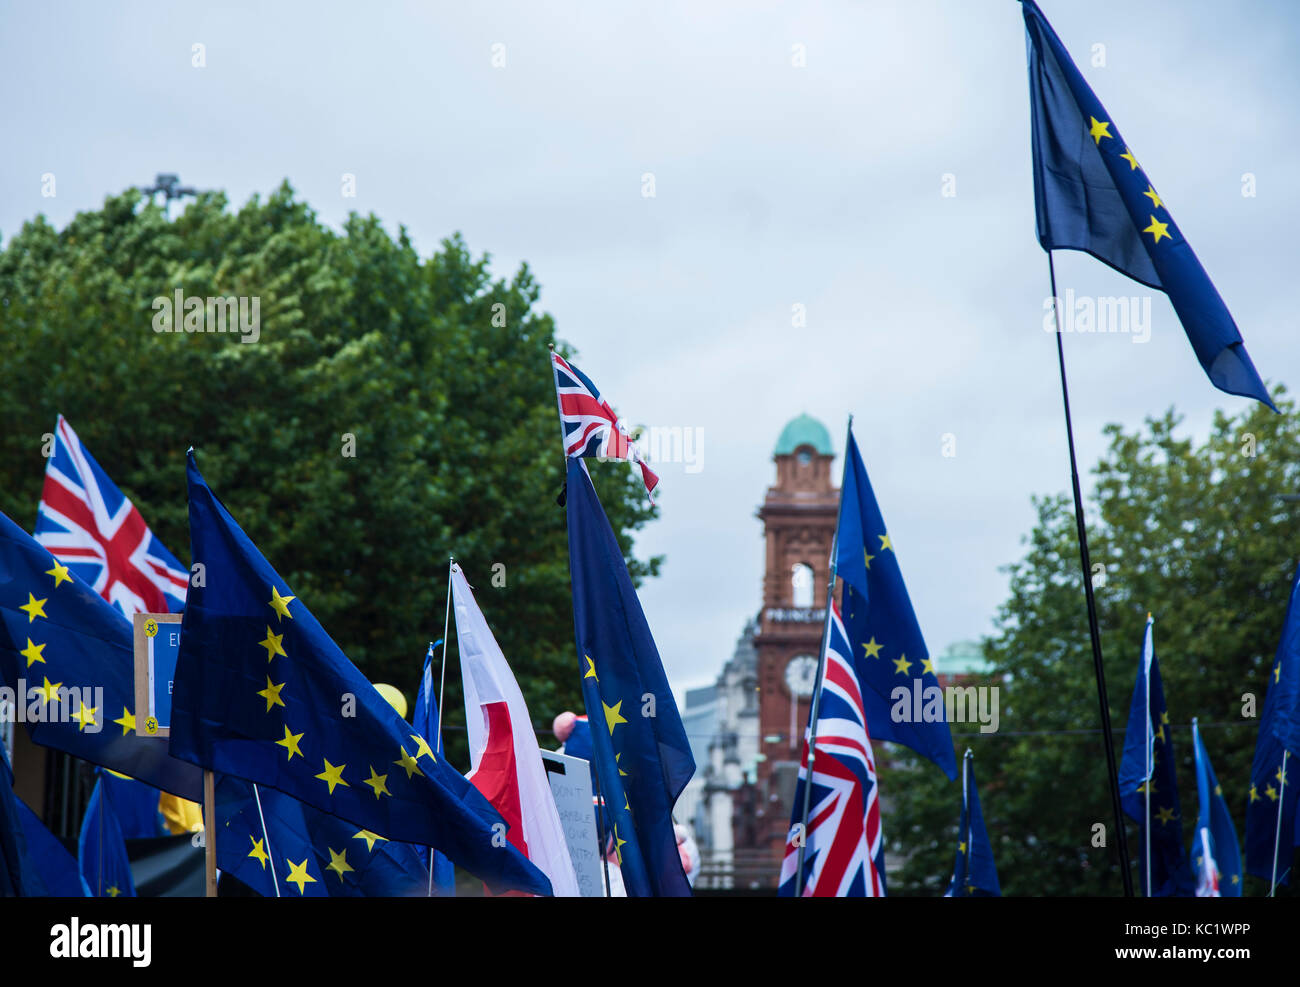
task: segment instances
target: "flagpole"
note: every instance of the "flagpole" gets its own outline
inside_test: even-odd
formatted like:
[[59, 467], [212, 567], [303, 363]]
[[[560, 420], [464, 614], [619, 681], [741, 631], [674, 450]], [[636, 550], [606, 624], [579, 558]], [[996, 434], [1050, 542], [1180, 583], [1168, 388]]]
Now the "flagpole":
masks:
[[[1151, 826], [1150, 795], [1154, 772], [1154, 754], [1152, 744], [1150, 679], [1151, 659], [1146, 655], [1144, 646], [1144, 694], [1146, 745], [1144, 753], [1146, 776], [1144, 785], [1145, 819], [1144, 831], [1145, 849], [1145, 896], [1150, 897], [1152, 892], [1151, 871]], [[1152, 617], [1149, 611], [1147, 630], [1153, 656], [1154, 652]]]
[[839, 518], [848, 466], [848, 450], [851, 439], [852, 414], [848, 418], [843, 456], [843, 465], [836, 525], [830, 553], [825, 612], [816, 674], [811, 701], [807, 763], [805, 775], [798, 848], [795, 874], [796, 884], [795, 897], [801, 897], [804, 890], [804, 860], [807, 842], [807, 827], [815, 765], [815, 752], [820, 704], [831, 619], [837, 568], [836, 563], [839, 534]]
[[215, 789], [214, 772], [208, 768], [204, 773], [204, 802], [203, 811], [205, 830], [204, 836], [205, 856], [205, 897], [217, 897], [216, 857], [215, 853], [216, 831], [215, 800]]
[[449, 555], [448, 582], [446, 607], [444, 623], [444, 632], [442, 653], [440, 661], [440, 687], [438, 701], [437, 735], [435, 739], [435, 746], [441, 749], [441, 727], [444, 705], [445, 679], [450, 610], [452, 595], [452, 568], [455, 558]]
[[1289, 755], [1289, 748], [1284, 748], [1283, 758], [1281, 763], [1279, 787], [1278, 808], [1278, 816], [1275, 839], [1270, 892], [1270, 897], [1275, 895], [1277, 880], [1277, 873], [1281, 831], [1284, 812], [1284, 792], [1286, 780], [1286, 768]]
[[[429, 851], [428, 880], [427, 896], [432, 897], [433, 893], [435, 859], [436, 849], [430, 846]], [[433, 651], [435, 646], [434, 642], [429, 642], [426, 662], [432, 661]], [[435, 740], [435, 754], [441, 753], [441, 731]], [[445, 650], [445, 635], [441, 642]], [[439, 712], [441, 715], [441, 703], [439, 703]], [[419, 729], [419, 725], [415, 724], [416, 728]]]
[[[553, 342], [548, 344], [548, 373], [552, 382], [557, 404], [557, 422], [560, 426], [562, 459], [561, 492], [557, 502], [562, 507], [566, 504], [568, 455], [565, 439], [562, 402], [558, 390], [558, 383], [553, 359], [555, 346]], [[605, 831], [605, 804], [601, 790], [598, 770], [593, 770], [592, 775], [595, 785], [595, 797], [597, 804], [597, 826], [604, 880], [604, 897], [612, 898], [607, 851], [607, 835]], [[596, 752], [594, 743], [592, 752], [593, 768]]]
[[[966, 821], [965, 841], [966, 845], [966, 851], [963, 860], [963, 865], [965, 884], [970, 886], [970, 858], [973, 847], [972, 830], [972, 822], [969, 807], [968, 778], [969, 774], [969, 764], [973, 757], [973, 751], [968, 747], [963, 757], [962, 774], [963, 800], [963, 817]], [[960, 892], [966, 890], [962, 886], [956, 896], [961, 896]]]
[[1059, 297], [1057, 293], [1053, 253], [1048, 249], [1049, 268], [1062, 395], [1071, 469], [1073, 498], [1095, 676], [1097, 685], [1100, 717], [1124, 892], [1126, 897], [1134, 897], [1134, 892], [1128, 857], [1127, 838], [1122, 813], [1115, 754], [1104, 674], [1104, 669], [1079, 479], [1066, 374], [1060, 319]]
[[271, 862], [271, 867], [274, 889], [277, 898], [281, 897], [275, 866], [264, 817], [260, 796], [259, 786], [254, 782], [253, 789], [264, 837], [264, 849]]

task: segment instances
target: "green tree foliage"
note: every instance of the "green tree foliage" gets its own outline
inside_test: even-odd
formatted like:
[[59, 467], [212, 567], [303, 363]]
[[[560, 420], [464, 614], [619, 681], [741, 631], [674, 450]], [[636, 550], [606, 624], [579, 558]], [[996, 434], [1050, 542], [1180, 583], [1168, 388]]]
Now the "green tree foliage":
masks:
[[[1155, 616], [1155, 639], [1176, 750], [1185, 842], [1190, 843], [1197, 810], [1190, 721], [1196, 717], [1242, 839], [1258, 719], [1242, 715], [1248, 692], [1261, 710], [1300, 548], [1300, 506], [1278, 495], [1300, 493], [1300, 423], [1293, 403], [1279, 398], [1280, 416], [1253, 403], [1236, 417], [1218, 413], [1203, 445], [1179, 435], [1180, 418], [1171, 411], [1131, 433], [1116, 425], [1108, 426], [1109, 449], [1097, 466], [1088, 519], [1092, 562], [1105, 565], [1105, 576], [1095, 580], [1110, 711], [1119, 758], [1148, 610]], [[1106, 895], [1122, 893], [1080, 569], [1072, 501], [1067, 495], [1036, 498], [1037, 519], [1023, 559], [1010, 566], [1010, 594], [984, 647], [1000, 689], [1000, 732], [981, 736], [975, 723], [953, 725], [957, 750], [974, 749], [984, 810], [1004, 893], [1024, 895]], [[951, 872], [960, 804], [960, 783], [949, 784], [935, 768], [904, 756], [881, 779], [894, 811], [885, 821], [892, 854], [904, 861], [890, 891], [941, 894]], [[1137, 880], [1137, 827], [1128, 825], [1134, 884]], [[1267, 885], [1247, 877], [1246, 894], [1267, 893]], [[1094, 846], [1097, 825], [1104, 826], [1105, 847]]]
[[[351, 216], [341, 231], [329, 230], [287, 185], [232, 212], [221, 194], [204, 194], [173, 221], [133, 191], [107, 200], [101, 210], [79, 214], [60, 232], [38, 216], [0, 249], [0, 352], [7, 375], [0, 401], [0, 509], [30, 531], [43, 477], [42, 441], [61, 412], [173, 553], [189, 564], [184, 452], [192, 445], [207, 480], [262, 551], [367, 677], [396, 684], [413, 698], [427, 642], [442, 636], [449, 554], [462, 564], [539, 723], [581, 702], [571, 621], [564, 512], [555, 502], [564, 476], [547, 348], [555, 340], [552, 319], [535, 309], [540, 289], [526, 265], [508, 280], [491, 278], [488, 256], [474, 258], [458, 236], [422, 260], [403, 231], [392, 238], [375, 217]], [[241, 343], [239, 334], [155, 332], [153, 301], [180, 288], [188, 296], [260, 297], [260, 339]], [[661, 560], [635, 561], [630, 534], [654, 515], [638, 482], [623, 464], [592, 467], [601, 497], [636, 580], [656, 574]], [[453, 646], [444, 723], [464, 725], [463, 704]], [[452, 760], [465, 761], [463, 733], [446, 737]]]

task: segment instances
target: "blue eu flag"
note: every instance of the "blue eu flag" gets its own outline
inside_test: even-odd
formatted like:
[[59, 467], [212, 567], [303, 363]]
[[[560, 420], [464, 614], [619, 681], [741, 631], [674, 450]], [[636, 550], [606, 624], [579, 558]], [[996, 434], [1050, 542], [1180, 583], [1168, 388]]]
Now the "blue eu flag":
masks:
[[987, 832], [976, 786], [972, 752], [967, 750], [963, 764], [963, 800], [953, 874], [947, 894], [948, 897], [1000, 897], [1001, 893], [991, 845]]
[[316, 809], [274, 789], [259, 787], [255, 795], [253, 784], [230, 776], [222, 776], [216, 786], [217, 866], [265, 897], [351, 897], [368, 896], [410, 897], [427, 895], [428, 856], [411, 844], [390, 841], [337, 817]]
[[1086, 252], [1138, 282], [1167, 293], [1198, 359], [1213, 385], [1228, 393], [1252, 397], [1276, 410], [1244, 346], [1243, 340], [1229, 311], [1130, 148], [1033, 0], [1022, 0], [1023, 14], [1027, 30], [1032, 124], [1033, 163], [1038, 240], [1045, 250], [1070, 249]]
[[12, 789], [13, 777], [4, 744], [0, 742], [0, 897], [29, 897], [46, 895], [46, 888], [35, 865], [32, 849], [28, 845], [19, 808], [21, 804]]
[[[1153, 644], [1153, 621], [1148, 618], [1139, 668], [1131, 703], [1119, 776], [1123, 811], [1139, 825], [1141, 873], [1143, 892], [1146, 896], [1187, 896], [1192, 894], [1194, 885], [1184, 847], [1181, 811], [1176, 782], [1176, 764], [1162, 684]], [[1150, 887], [1147, 880], [1147, 831], [1150, 835]], [[1150, 819], [1147, 818], [1147, 787], [1150, 783]]]
[[1191, 854], [1197, 869], [1197, 895], [1241, 896], [1241, 861], [1239, 845], [1228, 807], [1200, 735], [1198, 723], [1193, 719], [1193, 734], [1198, 792], [1198, 816]]
[[81, 873], [93, 897], [131, 897], [136, 895], [125, 843], [110, 794], [102, 783], [102, 778], [97, 781], [83, 819], [78, 846], [78, 854]]
[[90, 897], [90, 891], [81, 874], [78, 862], [64, 846], [44, 825], [36, 814], [22, 800], [17, 800], [18, 815], [26, 841], [28, 855], [43, 885], [43, 895], [53, 897]]
[[[431, 745], [440, 757], [443, 749], [440, 735], [438, 705], [434, 690], [433, 660], [435, 649], [445, 643], [441, 640], [430, 645], [425, 660], [412, 718], [413, 726]], [[455, 896], [454, 866], [444, 854], [422, 847], [427, 866], [429, 854], [432, 854], [432, 893], [438, 896]]]
[[18, 704], [33, 742], [63, 751], [194, 802], [202, 799], [202, 773], [195, 766], [169, 756], [166, 742], [136, 734], [137, 713], [134, 690], [134, 655], [131, 625], [123, 615], [8, 518], [0, 514], [0, 671], [7, 687], [23, 691]]
[[1276, 727], [1280, 711], [1300, 675], [1300, 571], [1298, 567], [1293, 583], [1275, 661], [1270, 671], [1266, 696], [1259, 723], [1248, 796], [1245, 842], [1247, 872], [1268, 880], [1288, 884], [1295, 845], [1300, 845], [1300, 816], [1297, 812], [1299, 790], [1294, 755], [1283, 758], [1288, 748], [1279, 737]]
[[[836, 567], [844, 582], [842, 612], [848, 636], [852, 643], [871, 740], [891, 741], [908, 747], [935, 763], [951, 780], [957, 777], [955, 753], [938, 680], [913, 609], [893, 546], [855, 440], [850, 431], [846, 453], [837, 538]], [[937, 696], [938, 702], [923, 701]]]
[[506, 839], [507, 826], [490, 804], [407, 724], [336, 646], [300, 599], [266, 561], [204, 482], [190, 453], [188, 465], [192, 557], [203, 577], [193, 579], [185, 610], [174, 687], [170, 748], [176, 757], [280, 791], [389, 839], [434, 846], [496, 891], [517, 890], [549, 895], [551, 883]]
[[673, 806], [696, 768], [678, 710], [616, 539], [580, 459], [569, 459], [567, 477], [567, 516], [576, 641], [584, 700], [590, 722], [595, 764], [623, 879], [629, 897], [691, 895], [681, 864], [672, 821]]

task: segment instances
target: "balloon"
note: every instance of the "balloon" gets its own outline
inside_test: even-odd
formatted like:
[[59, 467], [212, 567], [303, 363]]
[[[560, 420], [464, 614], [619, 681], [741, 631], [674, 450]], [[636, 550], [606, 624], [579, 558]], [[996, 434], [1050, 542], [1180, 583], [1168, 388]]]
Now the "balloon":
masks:
[[384, 683], [377, 683], [374, 687], [394, 708], [404, 720], [407, 716], [407, 702], [403, 693], [394, 686]]

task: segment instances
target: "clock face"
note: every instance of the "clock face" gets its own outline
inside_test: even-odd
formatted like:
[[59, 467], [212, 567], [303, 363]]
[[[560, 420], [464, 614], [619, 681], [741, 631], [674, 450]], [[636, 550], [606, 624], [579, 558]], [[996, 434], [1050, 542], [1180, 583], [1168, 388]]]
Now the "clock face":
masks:
[[799, 655], [791, 659], [787, 665], [785, 676], [786, 683], [793, 696], [802, 698], [811, 696], [815, 683], [817, 668], [816, 659], [810, 655]]

